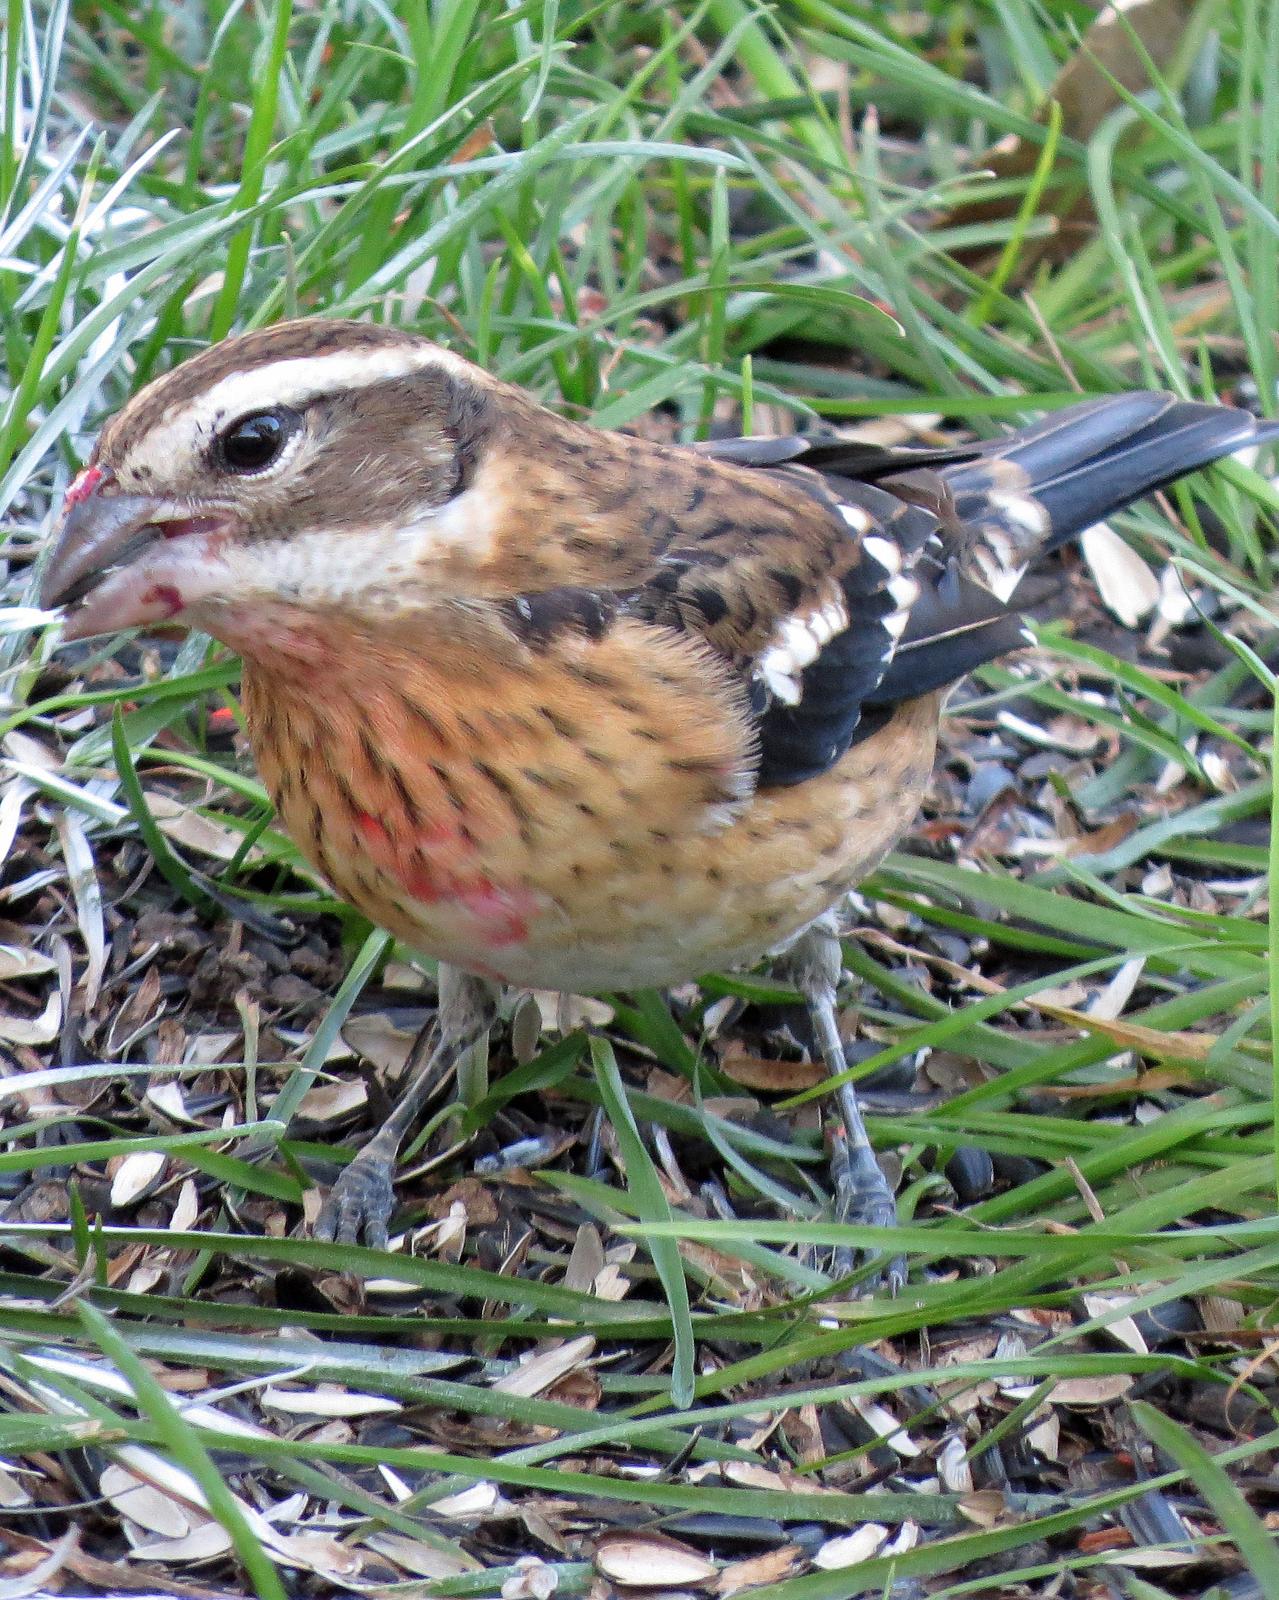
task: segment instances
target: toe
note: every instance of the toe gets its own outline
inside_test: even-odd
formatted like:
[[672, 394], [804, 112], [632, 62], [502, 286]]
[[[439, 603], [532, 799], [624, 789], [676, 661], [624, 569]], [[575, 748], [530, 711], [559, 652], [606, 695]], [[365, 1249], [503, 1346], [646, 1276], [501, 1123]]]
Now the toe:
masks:
[[390, 1175], [384, 1162], [359, 1156], [339, 1176], [317, 1219], [314, 1232], [317, 1238], [342, 1244], [359, 1244], [361, 1240], [371, 1248], [385, 1249], [388, 1242], [388, 1224], [394, 1208], [394, 1193]]

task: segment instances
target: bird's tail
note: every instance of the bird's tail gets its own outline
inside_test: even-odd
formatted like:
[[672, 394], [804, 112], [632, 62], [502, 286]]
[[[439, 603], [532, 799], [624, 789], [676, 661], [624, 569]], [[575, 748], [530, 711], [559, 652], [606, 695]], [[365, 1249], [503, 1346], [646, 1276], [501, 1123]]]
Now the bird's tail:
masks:
[[1143, 496], [1210, 462], [1246, 447], [1279, 439], [1279, 423], [1262, 421], [1243, 410], [1180, 399], [1167, 393], [1140, 391], [1086, 402], [1060, 411], [983, 449], [976, 458], [942, 469], [959, 518], [974, 537], [968, 553], [975, 574], [1003, 600], [1011, 594], [1027, 564]]

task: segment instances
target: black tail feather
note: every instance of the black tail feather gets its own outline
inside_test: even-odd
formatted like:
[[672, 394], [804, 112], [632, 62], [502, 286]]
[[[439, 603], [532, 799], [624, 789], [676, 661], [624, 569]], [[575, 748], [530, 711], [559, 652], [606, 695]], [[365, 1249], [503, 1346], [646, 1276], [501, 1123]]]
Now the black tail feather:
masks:
[[922, 588], [895, 656], [869, 700], [885, 704], [947, 685], [1025, 641], [1017, 608], [1007, 604], [1026, 565], [1151, 491], [1236, 450], [1279, 440], [1279, 423], [1260, 421], [1245, 411], [1179, 400], [1168, 394], [1141, 392], [1082, 403], [984, 449], [981, 457], [942, 470], [966, 542], [933, 558], [926, 556], [915, 570]]
[[984, 459], [953, 467], [944, 474], [956, 497], [980, 492], [990, 480], [992, 461], [1011, 463], [1024, 477], [1021, 485], [1044, 509], [1050, 528], [1039, 550], [1046, 553], [1138, 499], [1196, 469], [1250, 445], [1264, 444], [1279, 438], [1279, 423], [1263, 422], [1243, 410], [1184, 400], [1159, 392], [1141, 391], [1074, 405], [999, 443]]

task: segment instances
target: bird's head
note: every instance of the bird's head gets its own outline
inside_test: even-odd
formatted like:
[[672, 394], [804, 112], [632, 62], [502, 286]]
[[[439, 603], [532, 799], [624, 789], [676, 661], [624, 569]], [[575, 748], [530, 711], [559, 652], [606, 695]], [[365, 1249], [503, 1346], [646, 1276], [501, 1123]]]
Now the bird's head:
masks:
[[146, 387], [104, 428], [91, 460], [67, 492], [64, 519], [43, 575], [41, 604], [67, 607], [66, 636], [77, 638], [171, 618], [197, 626], [244, 650], [287, 626], [304, 630], [325, 615], [384, 617], [433, 595], [464, 592], [487, 558], [493, 529], [486, 497], [473, 491], [493, 425], [494, 383], [460, 357], [402, 330], [345, 322], [312, 320], [278, 325], [217, 344]]

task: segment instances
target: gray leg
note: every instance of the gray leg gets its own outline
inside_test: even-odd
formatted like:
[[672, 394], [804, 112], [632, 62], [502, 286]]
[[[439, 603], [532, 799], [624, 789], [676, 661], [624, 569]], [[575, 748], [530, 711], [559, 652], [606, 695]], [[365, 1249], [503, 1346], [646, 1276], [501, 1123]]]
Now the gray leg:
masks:
[[[830, 1135], [836, 1220], [891, 1228], [897, 1221], [894, 1194], [880, 1168], [868, 1136], [853, 1085], [845, 1083], [835, 1091], [843, 1127]], [[781, 961], [786, 974], [804, 996], [824, 1066], [832, 1077], [843, 1073], [847, 1067], [843, 1044], [838, 1031], [835, 1002], [842, 965], [840, 946], [833, 920], [823, 918], [809, 927], [785, 953]], [[890, 1292], [896, 1294], [905, 1282], [905, 1260], [895, 1256], [882, 1272]], [[835, 1256], [835, 1271], [842, 1276], [853, 1269], [855, 1258], [852, 1250], [840, 1249]]]
[[405, 1065], [400, 1096], [390, 1116], [337, 1179], [316, 1221], [316, 1237], [348, 1244], [364, 1241], [373, 1248], [386, 1248], [388, 1225], [394, 1206], [393, 1173], [400, 1146], [427, 1101], [468, 1052], [484, 1039], [496, 1017], [496, 992], [492, 984], [442, 964], [439, 969], [439, 1006], [437, 1016], [416, 1038]]

